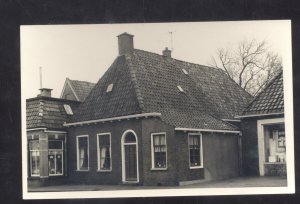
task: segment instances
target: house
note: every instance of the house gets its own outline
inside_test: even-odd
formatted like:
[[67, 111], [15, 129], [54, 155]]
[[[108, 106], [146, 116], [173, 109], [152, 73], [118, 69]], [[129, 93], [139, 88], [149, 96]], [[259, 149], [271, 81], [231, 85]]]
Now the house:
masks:
[[283, 75], [281, 71], [248, 106], [238, 118], [240, 118], [242, 122], [243, 143], [242, 147], [243, 153], [243, 167], [245, 175], [276, 176], [286, 176], [286, 157], [285, 134], [284, 107]]
[[68, 134], [67, 145], [68, 150], [66, 154], [68, 170], [67, 182], [85, 184], [126, 184], [149, 185], [181, 185], [209, 180], [222, 179], [239, 176], [241, 167], [241, 133], [238, 127], [234, 125], [237, 121], [234, 117], [244, 110], [253, 98], [227, 76], [223, 70], [186, 62], [172, 58], [171, 51], [167, 49], [163, 50], [162, 55], [134, 48], [133, 35], [124, 33], [118, 36], [119, 54], [106, 72], [90, 92], [83, 102], [79, 104], [74, 113], [63, 125], [66, 129]]
[[86, 97], [87, 97], [91, 90], [95, 85], [94, 83], [88, 82], [86, 81], [72, 80], [68, 78], [67, 77], [63, 87], [60, 98], [71, 100], [80, 101], [80, 102], [84, 101]]
[[51, 183], [63, 182], [67, 174], [66, 157], [67, 130], [62, 124], [69, 119], [73, 113], [73, 110], [78, 106], [80, 102], [69, 100], [55, 98], [51, 97], [51, 89], [43, 88], [39, 90], [42, 92], [37, 97], [31, 98], [26, 100], [27, 143], [28, 153], [28, 180], [31, 185], [45, 185]]

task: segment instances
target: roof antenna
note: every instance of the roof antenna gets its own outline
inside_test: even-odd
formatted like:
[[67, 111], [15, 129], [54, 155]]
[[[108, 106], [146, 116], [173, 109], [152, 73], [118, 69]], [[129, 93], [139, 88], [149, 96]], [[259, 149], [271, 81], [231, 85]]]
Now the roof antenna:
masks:
[[170, 34], [171, 42], [171, 50], [173, 53], [173, 32], [175, 31], [170, 31], [169, 34]]
[[39, 69], [40, 75], [40, 89], [42, 89], [42, 67], [40, 65]]

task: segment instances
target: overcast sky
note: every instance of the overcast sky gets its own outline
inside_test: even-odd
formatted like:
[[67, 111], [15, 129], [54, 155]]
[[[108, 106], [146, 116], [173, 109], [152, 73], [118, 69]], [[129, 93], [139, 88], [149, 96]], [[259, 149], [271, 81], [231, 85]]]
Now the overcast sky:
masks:
[[53, 88], [52, 97], [60, 97], [64, 82], [67, 76], [71, 79], [87, 81], [96, 83], [118, 55], [117, 38], [116, 36], [124, 32], [127, 32], [134, 35], [134, 47], [140, 49], [161, 54], [162, 50], [166, 47], [171, 48], [171, 36], [168, 32], [173, 32], [173, 48], [172, 57], [182, 60], [199, 64], [208, 65], [212, 55], [214, 55], [219, 47], [233, 47], [239, 42], [245, 39], [249, 39], [266, 40], [271, 47], [270, 49], [280, 54], [283, 58], [283, 65], [286, 58], [287, 50], [291, 49], [290, 34], [290, 21], [242, 21], [240, 22], [217, 22], [183, 23], [127, 24], [60, 25], [21, 26], [21, 61], [22, 95], [26, 98], [35, 97], [39, 92], [40, 84], [39, 67], [42, 67], [43, 88]]

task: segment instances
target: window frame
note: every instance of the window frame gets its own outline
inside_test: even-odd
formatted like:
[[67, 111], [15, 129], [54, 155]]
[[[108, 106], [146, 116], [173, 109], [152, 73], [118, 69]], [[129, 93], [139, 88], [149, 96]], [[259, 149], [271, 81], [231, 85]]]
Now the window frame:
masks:
[[34, 152], [38, 152], [39, 154], [39, 161], [40, 159], [40, 149], [36, 150], [31, 150], [30, 147], [30, 142], [35, 141], [37, 141], [39, 144], [39, 139], [30, 139], [32, 140], [28, 140], [28, 143], [29, 157], [30, 173], [30, 176], [33, 177], [40, 177], [40, 166], [36, 167], [39, 169], [39, 173], [37, 174], [33, 174], [32, 161], [32, 153]]
[[[151, 170], [167, 170], [168, 166], [167, 147], [167, 138], [166, 140], [167, 135], [166, 132], [160, 132], [156, 133], [151, 133]], [[160, 167], [155, 167], [154, 154], [154, 139], [153, 139], [155, 135], [164, 135], [165, 142], [166, 156], [166, 167], [158, 168]]]
[[[188, 149], [189, 159], [188, 157], [189, 164], [189, 168], [192, 169], [198, 169], [203, 168], [203, 146], [202, 137], [202, 133], [188, 133]], [[200, 165], [195, 166], [191, 166], [191, 161], [190, 163], [191, 158], [190, 151], [190, 136], [199, 136], [199, 140], [200, 144], [199, 145], [200, 149], [199, 154], [200, 152]]]
[[[76, 136], [76, 146], [77, 162], [77, 169], [75, 170], [80, 171], [84, 171], [82, 172], [88, 171], [90, 170], [89, 163], [90, 163], [89, 160], [90, 159], [89, 156], [89, 135], [78, 135], [80, 136]], [[80, 169], [79, 166], [79, 141], [78, 143], [80, 137], [81, 138], [82, 138], [85, 137], [87, 138], [87, 148], [88, 160], [87, 169]]]
[[[112, 170], [112, 156], [111, 145], [112, 147], [111, 142], [111, 133], [109, 132], [105, 132], [107, 133], [98, 133], [97, 136], [97, 171], [100, 172], [111, 172]], [[100, 149], [99, 145], [100, 145], [99, 137], [104, 135], [109, 135], [110, 147], [109, 145], [110, 161], [110, 169], [101, 169], [100, 166], [100, 161], [101, 157], [100, 152], [101, 154]]]
[[[51, 174], [49, 170], [49, 176], [60, 176], [64, 175], [64, 149], [65, 151], [64, 146], [64, 140], [58, 140], [50, 139], [49, 141], [48, 139], [48, 144], [49, 146], [49, 142], [52, 141], [60, 141], [62, 145], [61, 148], [62, 149], [54, 149], [50, 149], [48, 145], [48, 158], [50, 154], [50, 151], [53, 150], [51, 151], [55, 150], [61, 150], [62, 154], [62, 159], [61, 157], [62, 161], [61, 160], [62, 164], [62, 173], [60, 174]], [[56, 161], [56, 157], [55, 159], [55, 166], [57, 165]], [[48, 161], [49, 163], [49, 158]], [[54, 155], [56, 156], [56, 154]]]

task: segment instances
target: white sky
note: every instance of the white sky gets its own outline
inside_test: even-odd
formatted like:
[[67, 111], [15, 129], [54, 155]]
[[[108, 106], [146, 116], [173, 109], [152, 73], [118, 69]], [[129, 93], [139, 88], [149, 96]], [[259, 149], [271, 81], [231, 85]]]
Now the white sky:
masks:
[[64, 82], [66, 78], [93, 82], [97, 82], [118, 55], [117, 38], [116, 36], [124, 32], [127, 32], [134, 35], [134, 47], [140, 49], [161, 54], [162, 50], [166, 47], [171, 47], [171, 38], [169, 32], [173, 31], [173, 48], [172, 57], [178, 59], [199, 64], [208, 65], [212, 55], [214, 55], [219, 47], [231, 47], [237, 44], [241, 40], [254, 38], [260, 40], [266, 40], [271, 46], [272, 50], [282, 55], [284, 62], [286, 50], [291, 49], [290, 34], [290, 21], [256, 21], [222, 22], [180, 23], [133, 24], [104, 24], [82, 25], [52, 25], [30, 26], [21, 26], [20, 34], [21, 36], [21, 63], [22, 93], [23, 97], [28, 98], [35, 97], [39, 92], [40, 85], [39, 68], [41, 66], [43, 70], [43, 88], [53, 88], [52, 97], [60, 97]]

